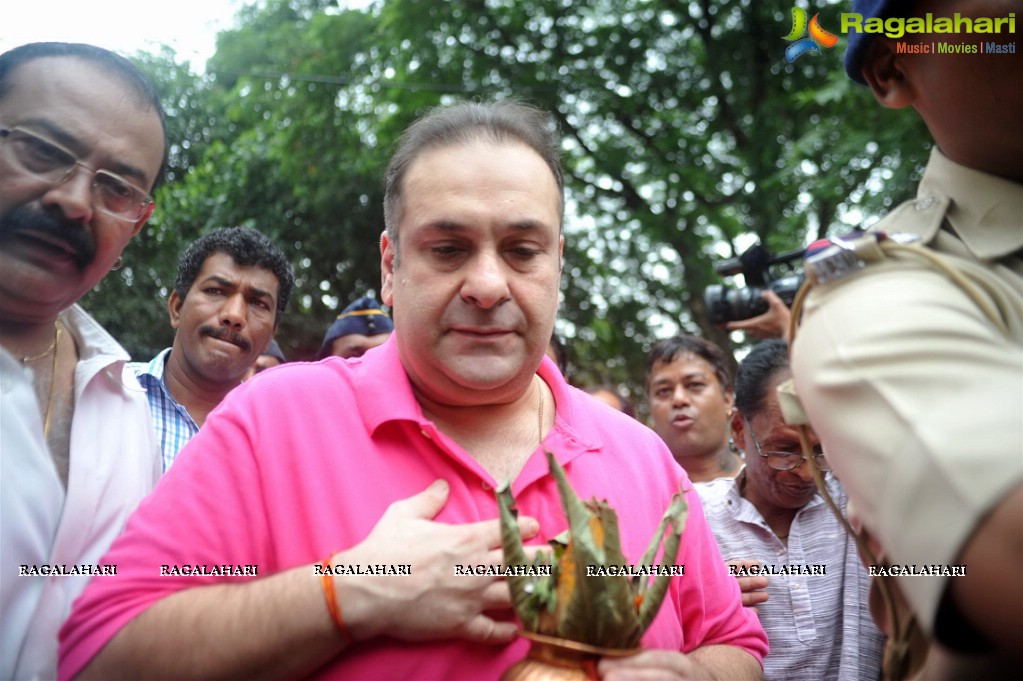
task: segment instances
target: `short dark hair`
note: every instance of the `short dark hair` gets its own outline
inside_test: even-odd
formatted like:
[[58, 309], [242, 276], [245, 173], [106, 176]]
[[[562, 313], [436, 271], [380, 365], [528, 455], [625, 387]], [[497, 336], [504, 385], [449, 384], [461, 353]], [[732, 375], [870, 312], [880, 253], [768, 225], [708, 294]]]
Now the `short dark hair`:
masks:
[[120, 79], [135, 92], [138, 98], [138, 102], [143, 109], [155, 111], [159, 118], [164, 140], [162, 161], [150, 191], [155, 190], [162, 180], [168, 163], [168, 146], [166, 120], [166, 114], [152, 84], [148, 78], [137, 66], [127, 59], [113, 52], [96, 46], [79, 43], [51, 42], [36, 42], [23, 45], [0, 54], [0, 98], [10, 89], [9, 79], [12, 72], [19, 66], [34, 60], [51, 57], [63, 57], [76, 58], [93, 63]]
[[674, 337], [657, 341], [648, 355], [646, 363], [646, 381], [648, 391], [650, 378], [654, 365], [658, 362], [670, 363], [675, 360], [678, 355], [685, 353], [691, 353], [703, 359], [711, 365], [723, 391], [728, 391], [731, 387], [731, 379], [727, 355], [719, 346], [712, 342], [697, 336], [682, 334]]
[[735, 386], [735, 405], [748, 420], [766, 408], [768, 387], [773, 377], [779, 372], [789, 368], [788, 344], [782, 339], [769, 339], [756, 344], [740, 364], [737, 372]]
[[450, 106], [433, 108], [407, 128], [401, 136], [384, 175], [384, 217], [387, 234], [396, 247], [398, 243], [397, 227], [401, 217], [403, 182], [407, 170], [424, 151], [443, 147], [482, 141], [504, 142], [513, 141], [526, 145], [538, 154], [550, 169], [556, 181], [560, 196], [562, 214], [564, 209], [564, 180], [561, 162], [559, 131], [550, 114], [534, 106], [514, 100], [496, 101], [464, 101]]
[[239, 265], [259, 267], [273, 273], [277, 279], [279, 286], [275, 324], [287, 308], [294, 282], [294, 276], [292, 266], [284, 254], [274, 241], [256, 230], [246, 227], [216, 228], [202, 235], [188, 246], [179, 258], [178, 270], [173, 289], [183, 301], [207, 259], [215, 253], [226, 253]]

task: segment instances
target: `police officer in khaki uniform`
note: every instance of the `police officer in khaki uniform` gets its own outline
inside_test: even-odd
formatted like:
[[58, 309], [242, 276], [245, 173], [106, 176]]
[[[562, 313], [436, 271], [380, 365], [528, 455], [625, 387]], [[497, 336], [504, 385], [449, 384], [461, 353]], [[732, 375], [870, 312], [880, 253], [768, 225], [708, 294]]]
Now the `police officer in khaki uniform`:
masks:
[[[906, 34], [898, 39], [850, 32], [845, 66], [852, 79], [869, 87], [881, 105], [894, 108], [912, 107], [922, 117], [936, 142], [915, 200], [902, 204], [870, 230], [914, 235], [965, 281], [958, 286], [939, 268], [919, 260], [885, 260], [812, 289], [793, 346], [794, 384], [806, 415], [823, 443], [832, 467], [845, 486], [860, 521], [890, 564], [901, 566], [965, 565], [966, 576], [898, 577], [895, 582], [925, 636], [937, 642], [924, 673], [930, 678], [977, 674], [975, 652], [1019, 670], [1023, 654], [1023, 437], [1023, 92], [1023, 61], [1014, 55], [993, 53], [984, 42], [1014, 42], [1018, 33]], [[948, 17], [1017, 19], [1019, 0], [916, 0], [858, 0], [852, 9], [865, 17]], [[977, 45], [978, 54], [960, 55], [909, 52], [905, 44], [951, 42]]]

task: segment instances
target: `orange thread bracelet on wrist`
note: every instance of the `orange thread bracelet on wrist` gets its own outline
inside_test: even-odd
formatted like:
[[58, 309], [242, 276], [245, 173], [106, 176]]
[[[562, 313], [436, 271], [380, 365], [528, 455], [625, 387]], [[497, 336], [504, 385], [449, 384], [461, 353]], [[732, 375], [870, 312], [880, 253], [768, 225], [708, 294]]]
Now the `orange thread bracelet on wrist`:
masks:
[[334, 552], [322, 561], [321, 565], [323, 569], [321, 576], [321, 583], [328, 610], [331, 617], [340, 633], [347, 644], [353, 644], [354, 641], [343, 618], [338, 602], [333, 576], [331, 569], [331, 562], [334, 555]]

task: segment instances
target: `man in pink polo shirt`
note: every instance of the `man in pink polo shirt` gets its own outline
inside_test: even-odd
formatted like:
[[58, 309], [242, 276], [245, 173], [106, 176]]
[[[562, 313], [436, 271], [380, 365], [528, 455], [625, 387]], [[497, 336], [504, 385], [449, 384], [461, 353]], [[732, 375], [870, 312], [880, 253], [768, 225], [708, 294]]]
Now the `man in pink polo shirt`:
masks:
[[[656, 433], [568, 385], [544, 353], [555, 319], [561, 268], [563, 188], [558, 139], [546, 114], [520, 103], [466, 103], [433, 111], [406, 131], [385, 177], [385, 231], [381, 238], [382, 300], [393, 308], [395, 331], [385, 344], [357, 359], [293, 365], [265, 371], [230, 394], [187, 446], [203, 453], [182, 458], [132, 519], [103, 562], [117, 565], [117, 578], [93, 579], [62, 632], [60, 678], [145, 678], [492, 679], [525, 655], [529, 642], [517, 637], [506, 583], [485, 569], [502, 563], [494, 486], [511, 479], [524, 537], [540, 546], [568, 526], [542, 452], [554, 451], [581, 498], [604, 497], [618, 512], [625, 556], [635, 563], [672, 496], [681, 486], [691, 507], [677, 563], [684, 564], [636, 657], [600, 663], [603, 678], [632, 678], [641, 668], [671, 678], [760, 679], [767, 641], [753, 611], [742, 607], [736, 581], [727, 574], [692, 486]], [[336, 576], [320, 576], [328, 560]]]

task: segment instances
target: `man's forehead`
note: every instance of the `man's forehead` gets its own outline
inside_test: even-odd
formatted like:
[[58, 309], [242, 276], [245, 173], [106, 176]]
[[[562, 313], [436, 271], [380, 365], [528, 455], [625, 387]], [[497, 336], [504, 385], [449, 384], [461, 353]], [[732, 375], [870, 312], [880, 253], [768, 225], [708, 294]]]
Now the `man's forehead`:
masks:
[[[131, 107], [135, 112], [150, 109], [149, 102], [125, 76], [106, 66], [81, 57], [70, 55], [48, 55], [28, 60], [13, 67], [6, 76], [0, 94], [0, 100], [8, 106], [31, 104], [27, 101], [36, 98], [67, 100], [68, 104], [90, 108]], [[116, 102], [105, 101], [101, 94], [93, 91], [97, 86], [116, 91]]]
[[668, 372], [686, 377], [716, 377], [714, 369], [707, 360], [689, 351], [683, 351], [668, 359], [661, 359], [656, 361], [653, 367], [654, 371]]
[[[404, 177], [405, 188], [407, 191], [409, 178], [426, 175], [428, 179], [434, 179], [444, 182], [451, 176], [434, 176], [429, 174], [433, 172], [429, 167], [439, 163], [448, 163], [455, 157], [464, 154], [473, 155], [494, 153], [510, 156], [517, 156], [521, 159], [528, 159], [544, 166], [547, 171], [547, 177], [556, 190], [557, 182], [553, 172], [538, 151], [524, 142], [514, 139], [496, 139], [480, 136], [440, 143], [423, 148], [410, 163]], [[508, 173], [517, 170], [517, 164], [509, 164]]]
[[411, 164], [403, 180], [401, 229], [460, 231], [468, 231], [480, 224], [480, 218], [499, 222], [501, 226], [520, 231], [533, 230], [560, 232], [561, 202], [555, 177], [540, 155], [528, 145], [515, 141], [471, 140], [467, 142], [448, 144], [423, 150]]
[[779, 436], [790, 435], [798, 440], [798, 429], [786, 423], [777, 398], [772, 389], [765, 394], [764, 400], [750, 419], [763, 429], [766, 437], [768, 433]]
[[276, 294], [280, 282], [275, 272], [270, 269], [259, 264], [240, 264], [228, 253], [220, 251], [214, 251], [204, 261], [196, 280], [211, 279], [222, 279], [228, 282], [237, 283], [241, 277], [254, 277], [266, 280], [274, 285], [271, 293]]

